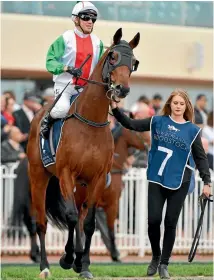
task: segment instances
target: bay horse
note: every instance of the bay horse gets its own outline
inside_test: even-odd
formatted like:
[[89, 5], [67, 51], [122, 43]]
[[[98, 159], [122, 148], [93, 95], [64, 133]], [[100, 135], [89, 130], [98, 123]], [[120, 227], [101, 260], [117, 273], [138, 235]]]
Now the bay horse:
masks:
[[119, 261], [119, 253], [115, 241], [114, 223], [118, 215], [119, 201], [123, 187], [122, 177], [126, 171], [124, 165], [129, 155], [128, 152], [131, 147], [135, 148], [138, 150], [145, 150], [150, 144], [148, 140], [147, 132], [140, 133], [128, 130], [121, 126], [121, 134], [115, 142], [114, 140], [115, 148], [115, 155], [111, 171], [111, 183], [109, 187], [104, 190], [102, 197], [99, 203], [98, 202], [98, 207], [102, 207], [106, 214], [107, 224], [108, 228], [108, 232], [110, 243], [110, 247], [111, 257], [113, 261]]
[[[107, 218], [107, 224], [108, 228], [107, 237], [108, 242], [104, 241], [107, 248], [111, 253], [112, 261], [119, 261], [119, 254], [115, 242], [114, 225], [118, 212], [118, 207], [119, 201], [123, 187], [122, 186], [122, 176], [124, 173], [124, 164], [128, 156], [129, 147], [133, 147], [139, 150], [144, 150], [146, 146], [150, 144], [147, 134], [148, 132], [139, 133], [125, 129], [120, 124], [117, 133], [119, 132], [119, 136], [114, 137], [114, 144], [115, 148], [114, 153], [115, 154], [111, 171], [111, 182], [109, 187], [104, 190], [101, 200], [98, 204], [98, 207], [102, 207], [105, 211]], [[39, 249], [34, 236], [34, 227], [33, 223], [35, 221], [30, 216], [30, 208], [29, 208], [31, 199], [29, 194], [30, 186], [29, 178], [27, 172], [27, 167], [28, 161], [27, 158], [21, 161], [17, 170], [17, 177], [14, 184], [14, 202], [12, 220], [14, 222], [9, 225], [13, 227], [21, 224], [23, 214], [23, 221], [27, 228], [31, 239], [31, 243], [30, 258], [35, 262], [39, 262]], [[51, 202], [49, 198], [52, 194], [56, 198], [59, 194], [57, 189], [59, 185], [54, 185], [53, 179], [48, 186], [46, 193], [46, 207], [49, 208]], [[82, 192], [84, 191], [86, 196], [86, 188], [79, 187], [74, 195], [78, 198], [83, 196]], [[101, 208], [96, 215], [96, 220], [104, 219], [100, 222], [105, 225], [105, 220], [101, 215]], [[103, 238], [107, 238], [103, 236], [101, 227], [100, 229]], [[97, 226], [99, 225], [99, 221], [97, 221]], [[52, 204], [56, 206], [55, 202]]]
[[[36, 225], [41, 247], [40, 277], [46, 277], [50, 275], [49, 266], [46, 253], [45, 244], [45, 236], [47, 228], [47, 224], [46, 211], [58, 227], [67, 227], [69, 232], [64, 254], [60, 260], [61, 267], [65, 269], [71, 269], [74, 261], [74, 252], [81, 266], [80, 276], [84, 278], [91, 278], [93, 277], [89, 269], [90, 261], [89, 257], [91, 240], [95, 227], [95, 208], [103, 192], [106, 180], [106, 175], [111, 169], [114, 147], [112, 135], [106, 121], [107, 120], [110, 98], [107, 93], [111, 93], [111, 97], [115, 99], [125, 98], [129, 92], [129, 83], [131, 72], [137, 68], [139, 62], [134, 58], [133, 50], [138, 44], [141, 36], [138, 32], [129, 43], [121, 39], [122, 37], [122, 29], [120, 28], [114, 33], [112, 46], [108, 48], [96, 66], [87, 84], [77, 100], [69, 109], [69, 115], [65, 120], [62, 130], [61, 138], [56, 155], [56, 163], [45, 168], [41, 160], [39, 143], [40, 137], [40, 123], [48, 108], [41, 109], [34, 118], [31, 124], [27, 152], [29, 163], [29, 175], [31, 188], [32, 204], [32, 215], [36, 217]], [[52, 204], [49, 209], [45, 209], [46, 193], [46, 189], [52, 178], [58, 181], [64, 202], [64, 208], [58, 208]], [[74, 235], [74, 229], [83, 223], [84, 220], [85, 246], [83, 247], [74, 249], [73, 239]], [[84, 198], [76, 197], [74, 191], [78, 182], [87, 186], [87, 194]]]
[[[114, 224], [118, 214], [119, 205], [119, 201], [123, 187], [122, 176], [126, 171], [124, 165], [128, 157], [130, 148], [134, 148], [140, 150], [145, 150], [150, 144], [150, 137], [148, 137], [148, 132], [140, 133], [128, 130], [123, 127], [119, 124], [117, 127], [117, 132], [118, 136], [114, 137], [114, 143], [115, 147], [113, 164], [111, 170], [111, 182], [109, 187], [105, 187], [101, 198], [98, 203], [98, 207], [103, 208], [106, 214], [106, 219], [102, 214], [102, 208], [96, 214], [96, 219], [100, 219], [97, 223], [97, 227], [101, 232], [102, 237], [107, 248], [110, 251], [112, 260], [116, 262], [120, 261], [119, 258], [119, 252], [116, 245], [115, 240]], [[76, 196], [81, 197], [86, 190], [78, 187]], [[105, 224], [107, 219], [108, 232], [104, 233]], [[101, 225], [101, 227], [98, 226]]]

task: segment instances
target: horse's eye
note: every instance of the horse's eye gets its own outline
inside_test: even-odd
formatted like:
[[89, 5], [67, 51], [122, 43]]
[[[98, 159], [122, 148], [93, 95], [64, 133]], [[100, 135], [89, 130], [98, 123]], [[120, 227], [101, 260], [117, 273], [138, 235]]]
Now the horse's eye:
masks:
[[110, 59], [109, 60], [110, 64], [112, 64], [112, 65], [116, 62], [116, 58], [114, 53], [112, 52], [110, 55]]

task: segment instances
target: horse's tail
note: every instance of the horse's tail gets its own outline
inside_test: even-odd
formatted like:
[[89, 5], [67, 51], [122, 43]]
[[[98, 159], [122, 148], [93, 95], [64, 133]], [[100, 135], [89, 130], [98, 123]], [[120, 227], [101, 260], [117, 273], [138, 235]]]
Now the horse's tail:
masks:
[[67, 224], [65, 212], [66, 212], [66, 208], [65, 201], [62, 196], [61, 194], [59, 182], [58, 178], [54, 176], [53, 175], [49, 181], [49, 182], [46, 193], [46, 212], [47, 216], [53, 224], [57, 226], [60, 230], [63, 230], [67, 228]]

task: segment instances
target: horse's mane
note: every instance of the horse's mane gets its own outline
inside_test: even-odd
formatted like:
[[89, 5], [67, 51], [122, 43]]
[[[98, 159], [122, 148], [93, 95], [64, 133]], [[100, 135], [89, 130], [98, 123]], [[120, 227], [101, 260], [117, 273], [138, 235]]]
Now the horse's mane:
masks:
[[89, 79], [91, 78], [97, 69], [98, 68], [101, 66], [103, 66], [104, 63], [109, 51], [113, 45], [113, 43], [111, 46], [107, 48], [101, 58], [96, 65], [92, 73], [90, 78]]

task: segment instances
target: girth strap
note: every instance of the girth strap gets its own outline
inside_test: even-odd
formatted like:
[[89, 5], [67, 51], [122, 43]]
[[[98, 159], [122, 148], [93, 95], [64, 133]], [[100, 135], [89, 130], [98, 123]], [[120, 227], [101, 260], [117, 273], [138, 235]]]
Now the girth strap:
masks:
[[111, 174], [120, 174], [124, 175], [129, 171], [126, 169], [121, 169], [123, 170], [117, 169], [112, 169], [111, 172]]
[[77, 110], [76, 99], [74, 104], [75, 106], [75, 111], [74, 113], [69, 115], [64, 118], [64, 121], [68, 120], [67, 119], [75, 117], [76, 118], [82, 122], [94, 127], [101, 128], [106, 126], [110, 124], [110, 123], [111, 122], [107, 121], [103, 123], [97, 123], [92, 121], [85, 118], [79, 114], [78, 115]]
[[106, 126], [110, 124], [109, 123], [111, 122], [107, 121], [104, 123], [97, 123], [90, 120], [88, 120], [82, 116], [80, 115], [76, 112], [74, 112], [74, 113], [65, 117], [65, 121], [66, 120], [70, 118], [74, 117], [81, 121], [82, 122], [83, 122], [89, 125], [94, 127], [101, 128]]

